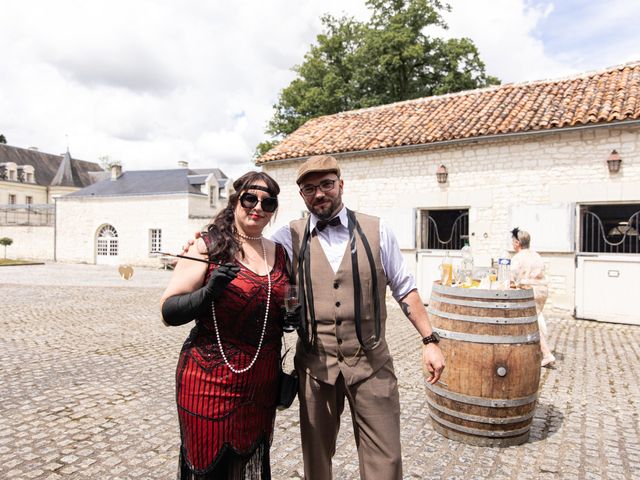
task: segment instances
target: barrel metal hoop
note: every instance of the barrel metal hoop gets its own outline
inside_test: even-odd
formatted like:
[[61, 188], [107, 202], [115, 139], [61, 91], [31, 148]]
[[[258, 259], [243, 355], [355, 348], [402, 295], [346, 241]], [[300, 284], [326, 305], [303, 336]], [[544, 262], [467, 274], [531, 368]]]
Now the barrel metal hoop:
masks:
[[473, 422], [491, 424], [508, 424], [517, 423], [531, 419], [534, 415], [535, 411], [532, 411], [524, 415], [511, 417], [488, 417], [468, 414], [450, 409], [434, 402], [431, 398], [427, 397], [427, 401], [431, 408], [438, 410], [443, 413], [454, 417]]
[[431, 300], [437, 301], [441, 303], [452, 304], [456, 305], [490, 309], [501, 309], [505, 310], [510, 309], [521, 309], [535, 307], [536, 305], [534, 300], [523, 302], [504, 302], [496, 303], [480, 301], [463, 300], [455, 298], [445, 297], [433, 293], [431, 296]]
[[438, 283], [434, 283], [431, 290], [438, 293], [462, 297], [479, 298], [483, 298], [499, 300], [528, 299], [533, 299], [534, 297], [532, 289], [520, 289], [498, 290], [493, 290], [473, 288], [449, 287], [445, 287]]
[[514, 324], [529, 324], [537, 322], [537, 315], [525, 317], [514, 317], [510, 318], [500, 317], [483, 317], [473, 316], [449, 312], [443, 312], [430, 306], [428, 308], [428, 313], [444, 318], [474, 323], [497, 324], [502, 324], [507, 325]]
[[471, 396], [453, 392], [446, 390], [431, 384], [425, 380], [425, 386], [435, 394], [448, 399], [473, 405], [492, 407], [514, 407], [526, 405], [535, 402], [538, 396], [537, 392], [529, 396], [512, 399], [498, 399], [484, 398], [475, 396]]
[[432, 410], [429, 415], [437, 422], [453, 430], [473, 435], [478, 435], [480, 436], [498, 438], [511, 437], [523, 434], [530, 430], [530, 425], [519, 429], [503, 431], [494, 431], [474, 428], [462, 426], [448, 421], [441, 418]]
[[442, 338], [472, 343], [493, 344], [522, 344], [535, 343], [539, 342], [540, 336], [538, 331], [525, 335], [511, 336], [489, 335], [483, 335], [463, 333], [436, 328], [432, 329], [437, 332], [441, 338]]

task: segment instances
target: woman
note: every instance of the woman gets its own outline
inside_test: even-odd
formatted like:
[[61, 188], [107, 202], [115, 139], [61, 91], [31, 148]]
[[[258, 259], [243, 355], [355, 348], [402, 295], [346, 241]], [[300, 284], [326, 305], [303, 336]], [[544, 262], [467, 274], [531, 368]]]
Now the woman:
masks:
[[161, 301], [163, 319], [167, 325], [181, 325], [195, 318], [196, 322], [181, 351], [176, 374], [176, 393], [182, 444], [181, 448], [179, 480], [232, 479], [270, 479], [269, 454], [275, 414], [283, 316], [282, 309], [285, 286], [288, 282], [285, 251], [282, 246], [264, 238], [261, 233], [276, 212], [279, 185], [265, 173], [249, 172], [234, 182], [235, 193], [230, 196], [228, 206], [217, 215], [201, 238], [189, 248], [188, 256], [209, 261], [209, 263], [180, 259]]
[[551, 367], [554, 363], [556, 359], [549, 347], [546, 339], [547, 331], [547, 326], [542, 311], [547, 300], [548, 296], [548, 283], [544, 272], [545, 268], [544, 263], [540, 255], [530, 248], [531, 237], [529, 233], [516, 227], [512, 231], [512, 245], [516, 253], [511, 261], [511, 272], [516, 285], [525, 285], [533, 287], [534, 297], [538, 318], [541, 351], [543, 356], [541, 363], [541, 367]]

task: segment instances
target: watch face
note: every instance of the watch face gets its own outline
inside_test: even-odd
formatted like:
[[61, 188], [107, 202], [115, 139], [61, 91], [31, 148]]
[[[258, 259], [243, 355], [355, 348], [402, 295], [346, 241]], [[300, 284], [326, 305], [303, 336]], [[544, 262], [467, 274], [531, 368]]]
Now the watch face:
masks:
[[433, 331], [431, 335], [428, 336], [423, 339], [423, 343], [426, 345], [430, 343], [439, 343], [440, 339], [440, 337], [438, 333], [434, 331]]

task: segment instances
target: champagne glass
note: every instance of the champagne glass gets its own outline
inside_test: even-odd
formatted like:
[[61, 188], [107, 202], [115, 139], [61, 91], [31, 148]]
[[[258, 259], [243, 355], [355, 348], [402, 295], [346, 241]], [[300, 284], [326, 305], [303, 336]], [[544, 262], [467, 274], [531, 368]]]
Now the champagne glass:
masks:
[[284, 302], [286, 313], [292, 313], [299, 304], [298, 288], [297, 285], [285, 284], [285, 291]]
[[[297, 285], [290, 284], [286, 284], [285, 287], [284, 304], [287, 314], [294, 313], [299, 304], [299, 300], [298, 289]], [[285, 317], [285, 322], [283, 326], [283, 330], [288, 333], [296, 330], [298, 323], [290, 323]]]

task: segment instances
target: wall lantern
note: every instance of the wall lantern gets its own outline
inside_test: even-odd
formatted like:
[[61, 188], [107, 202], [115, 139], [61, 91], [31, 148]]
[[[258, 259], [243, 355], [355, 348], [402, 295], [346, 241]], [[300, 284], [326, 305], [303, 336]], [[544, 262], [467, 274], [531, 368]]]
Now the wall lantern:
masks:
[[609, 173], [614, 174], [619, 172], [622, 161], [620, 156], [614, 148], [609, 156], [607, 160], [607, 164]]
[[448, 173], [446, 168], [444, 165], [440, 165], [436, 172], [436, 176], [437, 180], [438, 183], [443, 184], [447, 182], [448, 177]]

